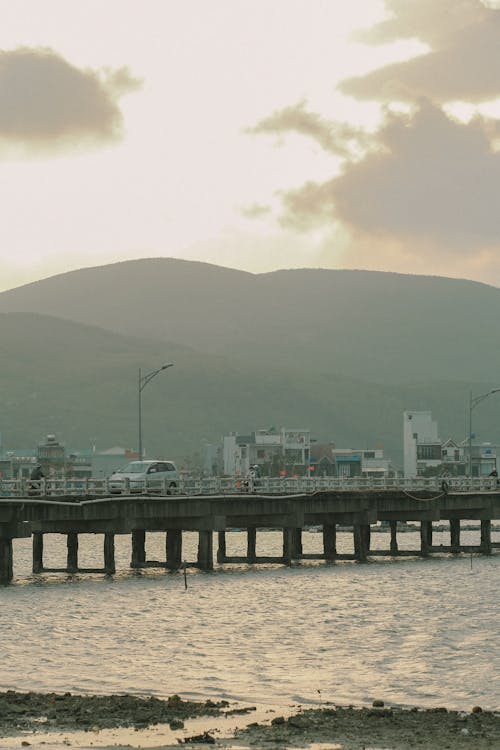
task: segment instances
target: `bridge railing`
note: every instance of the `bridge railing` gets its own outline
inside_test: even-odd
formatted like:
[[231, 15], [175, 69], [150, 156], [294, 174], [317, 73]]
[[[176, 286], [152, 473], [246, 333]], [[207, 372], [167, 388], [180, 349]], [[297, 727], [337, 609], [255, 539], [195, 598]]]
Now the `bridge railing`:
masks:
[[[495, 491], [500, 490], [495, 477], [470, 478], [466, 477], [421, 477], [409, 479], [398, 477], [265, 477], [256, 479], [237, 477], [206, 477], [204, 478], [186, 478], [179, 481], [176, 487], [172, 487], [170, 482], [158, 482], [153, 486], [134, 487], [134, 492], [138, 494], [157, 494], [161, 496], [168, 496], [177, 494], [188, 495], [207, 495], [248, 493], [293, 495], [324, 491], [347, 492], [370, 492], [396, 490], [410, 493], [424, 491], [439, 494], [444, 491], [461, 492]], [[0, 497], [73, 497], [77, 499], [83, 497], [101, 497], [111, 495], [108, 479], [98, 478], [52, 478], [37, 480], [21, 479], [0, 479]], [[130, 494], [130, 485], [125, 479], [121, 491], [112, 495], [116, 497]]]

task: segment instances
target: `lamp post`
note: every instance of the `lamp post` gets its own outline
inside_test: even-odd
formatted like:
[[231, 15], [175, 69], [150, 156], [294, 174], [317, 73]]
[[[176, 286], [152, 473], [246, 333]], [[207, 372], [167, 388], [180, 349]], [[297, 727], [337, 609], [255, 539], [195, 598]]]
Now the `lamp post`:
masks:
[[169, 363], [163, 365], [159, 368], [144, 375], [142, 375], [142, 371], [139, 367], [138, 384], [138, 427], [139, 449], [139, 460], [142, 460], [143, 456], [142, 435], [142, 392], [144, 389], [153, 378], [161, 372], [166, 369], [173, 366], [173, 363]]
[[500, 392], [500, 388], [494, 388], [486, 393], [475, 397], [472, 396], [472, 391], [470, 391], [469, 406], [469, 472], [469, 476], [472, 477], [472, 412], [475, 407], [481, 402], [489, 396], [495, 393]]

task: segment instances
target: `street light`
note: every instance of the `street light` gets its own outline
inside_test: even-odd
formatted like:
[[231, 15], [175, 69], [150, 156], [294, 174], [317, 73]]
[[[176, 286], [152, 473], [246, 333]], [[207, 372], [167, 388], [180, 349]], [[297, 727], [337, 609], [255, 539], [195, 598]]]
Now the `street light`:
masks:
[[500, 392], [500, 388], [494, 388], [486, 393], [475, 397], [472, 396], [472, 391], [470, 391], [469, 406], [469, 476], [472, 477], [472, 410], [481, 402], [489, 396], [495, 393]]
[[139, 460], [142, 460], [143, 456], [142, 435], [142, 392], [144, 389], [153, 378], [161, 372], [166, 369], [173, 366], [173, 363], [169, 363], [163, 365], [159, 368], [146, 374], [143, 377], [141, 368], [139, 368], [138, 383], [138, 422], [139, 444]]

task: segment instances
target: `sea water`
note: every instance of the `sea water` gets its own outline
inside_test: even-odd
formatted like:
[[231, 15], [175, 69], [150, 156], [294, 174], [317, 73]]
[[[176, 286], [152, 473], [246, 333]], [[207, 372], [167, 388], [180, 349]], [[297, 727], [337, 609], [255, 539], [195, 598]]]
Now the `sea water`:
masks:
[[[477, 704], [490, 709], [500, 709], [500, 671], [499, 604], [500, 555], [434, 555], [429, 558], [377, 558], [363, 565], [355, 562], [305, 562], [288, 566], [218, 565], [213, 573], [187, 569], [187, 590], [182, 572], [173, 573], [162, 570], [130, 571], [130, 536], [116, 537], [117, 575], [31, 575], [31, 540], [14, 541], [14, 583], [0, 588], [0, 689], [93, 693], [128, 693], [213, 700], [226, 699], [259, 704], [368, 704], [375, 698], [398, 704], [468, 709]], [[102, 566], [102, 536], [80, 535], [79, 562], [82, 567]], [[49, 567], [65, 566], [65, 536], [46, 535], [43, 561]], [[257, 555], [280, 555], [283, 536], [276, 531], [258, 531]], [[147, 559], [165, 559], [165, 534], [147, 534]], [[227, 533], [227, 555], [243, 555], [246, 550], [246, 533]], [[322, 533], [303, 532], [304, 552], [322, 551]], [[183, 558], [195, 561], [197, 534], [184, 533]], [[399, 535], [400, 548], [419, 550], [420, 538], [418, 532]], [[338, 552], [352, 551], [352, 533], [337, 533]], [[389, 548], [389, 533], [372, 534], [373, 548]], [[462, 544], [479, 544], [479, 531], [462, 532]], [[434, 533], [434, 544], [449, 544], [449, 533]], [[500, 533], [493, 532], [493, 541], [500, 541]]]

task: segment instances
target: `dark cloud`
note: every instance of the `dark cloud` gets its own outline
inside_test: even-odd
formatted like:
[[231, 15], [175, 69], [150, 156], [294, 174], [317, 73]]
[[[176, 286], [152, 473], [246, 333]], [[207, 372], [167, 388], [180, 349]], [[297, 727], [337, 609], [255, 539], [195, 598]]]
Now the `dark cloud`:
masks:
[[302, 101], [296, 104], [278, 111], [261, 121], [247, 132], [255, 134], [282, 134], [292, 132], [310, 137], [315, 141], [325, 150], [342, 157], [352, 156], [353, 149], [362, 145], [366, 146], [367, 138], [365, 132], [348, 124], [333, 122], [325, 119], [316, 113], [306, 110], [306, 102]]
[[500, 213], [498, 209], [498, 187], [500, 183], [500, 153], [493, 151], [488, 135], [493, 125], [479, 116], [466, 125], [453, 120], [431, 103], [424, 101], [412, 115], [388, 114], [385, 124], [374, 137], [377, 146], [359, 162], [346, 164], [343, 174], [323, 183], [309, 183], [284, 195], [285, 214], [282, 221], [297, 226], [308, 226], [338, 219], [356, 231], [386, 237], [418, 242], [420, 247], [448, 246], [464, 253], [475, 251], [479, 247], [500, 245]]
[[77, 143], [103, 143], [120, 137], [122, 129], [122, 116], [118, 104], [119, 98], [140, 85], [126, 68], [115, 70], [81, 70], [72, 65], [52, 50], [48, 49], [19, 48], [11, 51], [0, 51], [0, 140], [4, 147], [9, 145], [17, 148], [50, 150]]
[[387, 101], [393, 100], [412, 101], [421, 96], [426, 96], [437, 102], [460, 100], [475, 102], [490, 100], [500, 96], [500, 7], [486, 7], [480, 0], [385, 0], [386, 7], [392, 16], [356, 37], [369, 44], [379, 44], [407, 38], [416, 38], [429, 45], [430, 51], [406, 61], [389, 65], [362, 76], [344, 80], [339, 87], [342, 92], [356, 97]]

